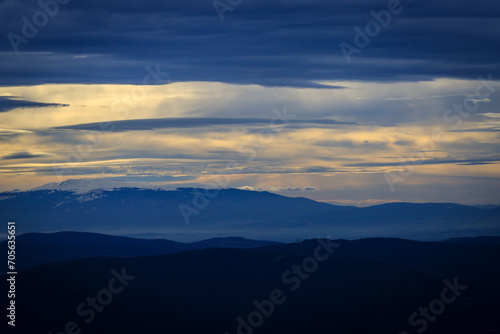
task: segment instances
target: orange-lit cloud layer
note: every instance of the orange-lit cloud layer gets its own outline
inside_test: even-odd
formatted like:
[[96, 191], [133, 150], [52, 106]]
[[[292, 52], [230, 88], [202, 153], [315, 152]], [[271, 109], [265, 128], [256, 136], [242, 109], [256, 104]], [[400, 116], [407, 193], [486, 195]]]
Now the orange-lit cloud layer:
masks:
[[[274, 191], [293, 196], [303, 196], [334, 203], [363, 205], [393, 201], [481, 203], [499, 203], [500, 170], [499, 81], [482, 86], [480, 81], [441, 79], [435, 81], [386, 83], [360, 82], [320, 82], [324, 85], [344, 86], [344, 89], [283, 88], [203, 82], [190, 82], [151, 86], [117, 85], [49, 85], [0, 88], [0, 159], [0, 190], [28, 189], [47, 183], [82, 177], [117, 177], [161, 184], [190, 185], [213, 183], [214, 174], [228, 175], [232, 187]], [[176, 118], [163, 123], [155, 119]]]

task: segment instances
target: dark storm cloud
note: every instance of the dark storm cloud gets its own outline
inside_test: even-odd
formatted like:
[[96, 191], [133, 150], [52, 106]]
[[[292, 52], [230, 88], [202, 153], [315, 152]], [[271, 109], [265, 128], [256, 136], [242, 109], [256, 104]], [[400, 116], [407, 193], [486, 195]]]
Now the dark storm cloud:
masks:
[[440, 159], [436, 158], [434, 159], [414, 160], [394, 162], [371, 162], [363, 163], [347, 164], [343, 166], [350, 167], [390, 167], [394, 166], [419, 165], [425, 165], [448, 164], [475, 165], [482, 164], [486, 164], [498, 162], [500, 161], [500, 157], [478, 157], [480, 158], [460, 159]]
[[[198, 127], [223, 126], [247, 126], [270, 125], [284, 125], [283, 121], [276, 119], [274, 122], [267, 118], [162, 118], [158, 119], [149, 119], [123, 120], [110, 122], [108, 128], [113, 131], [136, 131], [175, 128], [189, 128]], [[355, 123], [339, 122], [334, 120], [324, 119], [295, 119], [291, 120], [286, 120], [286, 124], [315, 125], [322, 125], [353, 124]], [[56, 130], [93, 130], [98, 131], [103, 128], [103, 123], [86, 123], [53, 128]]]
[[500, 15], [500, 2], [485, 0], [401, 1], [402, 11], [391, 17], [391, 22], [379, 32], [359, 54], [354, 54], [352, 63], [348, 65], [338, 44], [343, 42], [353, 45], [355, 35], [354, 26], [364, 29], [367, 23], [374, 20], [369, 11], [387, 10], [388, 1], [379, 0], [363, 1], [296, 0], [292, 1], [243, 1], [232, 10], [224, 13], [224, 22], [220, 21], [212, 0], [130, 1], [101, 0], [73, 1], [60, 6], [59, 11], [30, 37], [17, 45], [20, 53], [16, 54], [7, 35], [12, 32], [22, 37], [23, 16], [33, 23], [33, 15], [42, 10], [35, 0], [5, 0], [0, 3], [0, 35], [4, 39], [0, 46], [0, 85], [9, 85], [71, 82], [84, 83], [143, 83], [146, 65], [161, 64], [162, 68], [171, 73], [170, 79], [176, 81], [215, 81], [273, 86], [321, 87], [314, 81], [329, 80], [400, 80], [417, 80], [441, 77], [476, 78], [479, 74], [492, 73], [495, 79], [500, 71], [498, 55], [500, 50], [498, 23]]
[[31, 108], [54, 107], [64, 107], [68, 106], [67, 104], [47, 103], [43, 103], [23, 100], [16, 97], [8, 96], [0, 96], [0, 112], [6, 112], [14, 109], [21, 108]]
[[0, 159], [3, 160], [9, 160], [24, 159], [28, 159], [37, 158], [45, 156], [46, 155], [40, 154], [33, 154], [29, 152], [23, 151], [22, 152], [18, 152], [3, 156]]
[[465, 165], [469, 166], [470, 164], [470, 166], [475, 165], [483, 165], [492, 164], [488, 162], [472, 162], [470, 163], [464, 163], [459, 165]]

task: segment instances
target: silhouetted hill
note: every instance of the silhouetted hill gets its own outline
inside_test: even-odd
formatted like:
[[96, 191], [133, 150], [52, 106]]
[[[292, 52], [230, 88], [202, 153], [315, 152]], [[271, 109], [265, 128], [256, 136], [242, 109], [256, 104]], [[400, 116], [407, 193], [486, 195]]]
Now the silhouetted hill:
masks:
[[[74, 260], [92, 257], [133, 257], [177, 253], [189, 250], [212, 248], [249, 248], [275, 244], [275, 242], [250, 240], [242, 238], [217, 238], [188, 244], [162, 239], [156, 239], [152, 240], [113, 236], [101, 234], [81, 232], [60, 232], [51, 234], [37, 233], [27, 233], [16, 237], [16, 247], [17, 269], [23, 269], [48, 263]], [[2, 241], [0, 245], [0, 249], [7, 251], [7, 241]]]
[[484, 245], [493, 244], [500, 244], [500, 237], [490, 236], [480, 236], [476, 237], [454, 238], [452, 238], [444, 241], [449, 242], [457, 243], [470, 244]]
[[[491, 266], [491, 274], [483, 277], [476, 271], [469, 268], [476, 266], [484, 268], [488, 268], [495, 259], [500, 259], [500, 244], [465, 244], [446, 242], [424, 242], [392, 238], [369, 238], [351, 241], [345, 240], [333, 240], [341, 245], [335, 253], [337, 257], [349, 258], [368, 259], [384, 263], [389, 263], [406, 267], [417, 271], [441, 276], [458, 275], [490, 284], [494, 283], [500, 273], [500, 265]], [[301, 253], [311, 252], [316, 243], [312, 239], [299, 243], [275, 245], [253, 249], [256, 252], [266, 252], [271, 251], [289, 253], [297, 252]]]
[[193, 249], [219, 248], [243, 248], [241, 249], [249, 248], [253, 248], [266, 246], [271, 245], [278, 244], [277, 242], [267, 241], [263, 241], [251, 240], [239, 237], [226, 237], [222, 238], [214, 238], [191, 243], [188, 245]]
[[[426, 333], [493, 333], [500, 330], [498, 318], [500, 291], [497, 283], [500, 272], [500, 254], [498, 247], [447, 243], [426, 243], [395, 239], [366, 239], [353, 241], [340, 240], [338, 248], [329, 248], [334, 252], [328, 258], [327, 241], [309, 240], [299, 243], [261, 247], [257, 249], [211, 249], [191, 251], [175, 254], [135, 258], [97, 258], [45, 265], [20, 272], [16, 283], [18, 312], [17, 331], [23, 332], [60, 333], [71, 320], [85, 333], [237, 333], [238, 316], [247, 321], [262, 322], [262, 325], [239, 333], [373, 333], [399, 333], [404, 330], [415, 334], [420, 327], [409, 324], [409, 317], [420, 308], [437, 307], [434, 301], [453, 296], [445, 284], [444, 279], [466, 286], [453, 301], [444, 305], [444, 310], [431, 321], [427, 321]], [[282, 303], [274, 305], [273, 313], [260, 319], [253, 303], [271, 299], [271, 295]], [[120, 274], [131, 275], [121, 291], [110, 295], [106, 291], [120, 287], [119, 280], [114, 280], [113, 269]], [[93, 299], [100, 311], [91, 312], [87, 303]], [[6, 281], [4, 277], [0, 281], [0, 290], [7, 291]], [[321, 261], [310, 261], [316, 255], [323, 257]], [[96, 317], [87, 323], [92, 313]], [[99, 299], [106, 304], [100, 308]], [[301, 275], [296, 269], [301, 266]], [[253, 314], [253, 320], [247, 318]]]

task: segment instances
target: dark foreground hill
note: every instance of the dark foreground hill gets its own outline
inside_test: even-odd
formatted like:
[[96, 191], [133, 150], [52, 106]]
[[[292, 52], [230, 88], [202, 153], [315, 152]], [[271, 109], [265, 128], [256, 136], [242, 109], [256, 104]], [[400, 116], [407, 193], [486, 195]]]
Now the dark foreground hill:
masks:
[[[16, 237], [16, 259], [18, 269], [24, 269], [43, 264], [94, 257], [132, 257], [171, 254], [191, 250], [211, 248], [250, 248], [276, 244], [276, 242], [250, 240], [236, 237], [224, 238], [217, 238], [190, 243], [182, 243], [164, 239], [150, 240], [82, 232], [59, 232], [55, 233], [27, 233]], [[7, 253], [7, 241], [2, 241], [0, 245], [0, 249]]]
[[469, 244], [485, 245], [492, 244], [500, 244], [500, 237], [490, 236], [480, 236], [478, 237], [472, 237], [458, 238], [454, 238], [446, 240], [448, 242], [458, 243]]
[[[296, 333], [312, 334], [328, 333], [420, 333], [499, 333], [500, 289], [498, 282], [500, 271], [500, 246], [445, 243], [427, 243], [396, 239], [369, 239], [353, 241], [340, 240], [333, 242], [322, 239], [292, 244], [275, 245], [251, 249], [207, 249], [167, 255], [132, 258], [97, 258], [45, 265], [19, 272], [16, 283], [17, 331], [21, 333], [58, 333], [62, 332], [101, 333]], [[7, 291], [7, 280], [2, 276], [0, 290]]]

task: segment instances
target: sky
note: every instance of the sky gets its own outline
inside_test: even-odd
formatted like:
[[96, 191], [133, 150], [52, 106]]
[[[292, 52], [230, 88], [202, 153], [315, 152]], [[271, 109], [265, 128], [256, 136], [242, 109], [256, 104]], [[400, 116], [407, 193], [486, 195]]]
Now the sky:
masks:
[[226, 187], [273, 192], [288, 196], [301, 196], [334, 204], [366, 206], [388, 202], [450, 202], [466, 204], [500, 204], [500, 11], [500, 2], [479, 0], [333, 1], [320, 0], [264, 1], [259, 0], [149, 1], [5, 0], [0, 2], [0, 191], [26, 190], [51, 182], [85, 178], [108, 178], [156, 185]]

